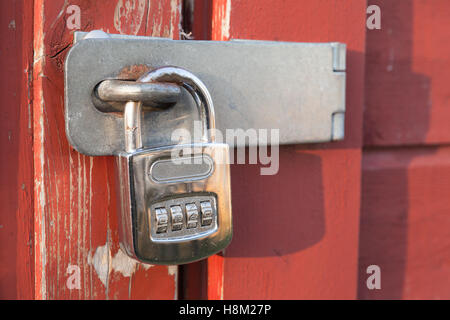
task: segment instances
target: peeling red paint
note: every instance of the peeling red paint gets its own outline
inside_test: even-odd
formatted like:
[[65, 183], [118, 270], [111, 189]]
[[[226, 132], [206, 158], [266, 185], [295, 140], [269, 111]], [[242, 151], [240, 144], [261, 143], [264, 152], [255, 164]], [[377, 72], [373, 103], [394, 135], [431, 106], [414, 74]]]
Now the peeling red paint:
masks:
[[[19, 284], [28, 281], [28, 287], [21, 285], [19, 292], [11, 292], [12, 295], [41, 299], [124, 299], [135, 297], [148, 299], [177, 298], [177, 270], [172, 267], [150, 267], [126, 259], [119, 254], [116, 205], [114, 193], [116, 181], [113, 175], [114, 161], [112, 157], [88, 157], [80, 154], [71, 148], [65, 136], [63, 110], [64, 96], [63, 63], [73, 37], [73, 31], [65, 27], [67, 0], [36, 0], [29, 10], [35, 16], [26, 15], [25, 25], [34, 32], [29, 35], [33, 40], [28, 52], [35, 52], [31, 58], [24, 53], [23, 78], [30, 81], [23, 85], [24, 111], [20, 128], [32, 132], [33, 142], [22, 146], [34, 169], [28, 168], [31, 181], [25, 180], [27, 172], [18, 186], [27, 202], [22, 205], [31, 224], [17, 225], [24, 233], [16, 235], [22, 237], [19, 252], [24, 255], [16, 260], [34, 264], [22, 267], [20, 274], [23, 278], [14, 280]], [[159, 29], [170, 30], [168, 34], [178, 38], [180, 1], [166, 1], [145, 1], [147, 15], [146, 24], [143, 20], [137, 34], [142, 35], [157, 34]], [[69, 3], [80, 6], [82, 31], [97, 29], [114, 32], [114, 15], [116, 2], [79, 0]], [[97, 248], [106, 244], [112, 255], [111, 259], [114, 272], [107, 278], [106, 289], [89, 260]], [[80, 267], [81, 289], [70, 289], [65, 285], [68, 276], [66, 271], [69, 264]], [[21, 31], [20, 19], [16, 18], [16, 28], [7, 32]], [[122, 20], [120, 27], [126, 29], [126, 24], [133, 24], [128, 20]], [[149, 15], [158, 16], [160, 20], [157, 26]], [[142, 13], [130, 11], [128, 18]], [[159, 6], [162, 10], [155, 12], [151, 9]], [[23, 135], [23, 143], [31, 138]], [[129, 272], [129, 266], [133, 266], [133, 272]], [[32, 65], [25, 64], [28, 58]], [[29, 200], [24, 192], [29, 192]], [[27, 110], [30, 101], [33, 105]], [[22, 211], [17, 217], [26, 214]]]
[[114, 26], [117, 31], [122, 34], [136, 35], [139, 31], [141, 27], [144, 17], [146, 4], [146, 0], [118, 0], [115, 10], [114, 15]]

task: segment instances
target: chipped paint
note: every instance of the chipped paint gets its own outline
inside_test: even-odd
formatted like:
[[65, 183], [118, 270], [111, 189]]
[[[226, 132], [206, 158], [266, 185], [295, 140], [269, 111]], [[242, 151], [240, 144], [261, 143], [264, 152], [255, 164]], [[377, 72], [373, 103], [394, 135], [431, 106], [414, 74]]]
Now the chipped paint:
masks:
[[170, 266], [168, 266], [168, 274], [172, 276], [176, 276], [178, 270], [178, 266], [174, 265]]
[[145, 271], [146, 269], [146, 271], [155, 266], [156, 265], [142, 263], [141, 262], [140, 267], [142, 267]]
[[93, 266], [96, 272], [98, 277], [106, 288], [108, 284], [109, 275], [111, 270], [111, 253], [108, 244], [103, 245], [105, 246], [98, 246], [93, 256], [94, 257], [88, 256], [88, 263]]
[[[88, 255], [88, 264], [92, 265], [98, 277], [105, 287], [108, 287], [108, 283], [111, 272], [115, 273], [119, 273], [124, 277], [132, 277], [138, 268], [138, 266], [147, 271], [155, 265], [141, 263], [138, 261], [130, 257], [120, 248], [113, 257], [108, 243], [104, 245], [97, 247], [93, 255]], [[177, 266], [170, 266], [168, 270], [169, 275], [177, 275]]]
[[170, 265], [172, 266], [168, 266], [168, 274], [171, 276], [173, 276], [175, 288], [176, 288], [174, 294], [174, 300], [177, 300], [178, 298], [178, 266], [176, 265]]
[[138, 263], [139, 262], [131, 258], [120, 249], [119, 249], [116, 255], [113, 257], [112, 262], [112, 268], [114, 272], [118, 272], [120, 273], [125, 277], [131, 277], [134, 273], [136, 271], [136, 267]]
[[221, 27], [222, 32], [222, 36], [223, 40], [228, 40], [230, 37], [230, 19], [231, 5], [230, 1], [232, 0], [227, 0], [225, 8], [225, 12], [223, 17], [222, 20], [222, 29]]
[[137, 35], [140, 29], [142, 24], [145, 11], [145, 0], [119, 0], [116, 6], [114, 16], [114, 27], [120, 34]]
[[[29, 243], [34, 245], [30, 259], [34, 259], [32, 286], [32, 299], [99, 299], [139, 297], [171, 299], [176, 293], [176, 268], [160, 267], [153, 269], [153, 265], [139, 263], [117, 248], [116, 224], [109, 225], [115, 216], [114, 180], [110, 169], [113, 164], [108, 160], [83, 156], [69, 147], [64, 134], [61, 108], [63, 104], [63, 70], [52, 58], [54, 43], [60, 34], [63, 39], [67, 35], [63, 29], [64, 8], [71, 1], [63, 0], [56, 3], [46, 0], [33, 0], [32, 5], [32, 22], [33, 55], [27, 61], [30, 65], [23, 69], [29, 78], [30, 127], [33, 134], [31, 175], [35, 179], [30, 184], [34, 189], [32, 196], [33, 216]], [[174, 14], [174, 4], [181, 2], [169, 0], [164, 2], [119, 0], [92, 5], [87, 4], [84, 13], [89, 24], [88, 28], [102, 24], [103, 29], [114, 32], [114, 21], [123, 34], [143, 33], [142, 14], [151, 4], [153, 12], [149, 22], [149, 28], [158, 25], [161, 31], [167, 30], [178, 36], [179, 4]], [[81, 290], [68, 290], [65, 285], [67, 276], [64, 271], [68, 264], [77, 265], [81, 268]], [[115, 21], [113, 17], [117, 4], [124, 8]], [[156, 283], [165, 289], [155, 290], [150, 286]], [[109, 18], [103, 16], [97, 12], [109, 12]], [[124, 287], [129, 286], [128, 294]], [[16, 137], [13, 131], [12, 140]], [[171, 20], [173, 25], [168, 26]]]
[[47, 298], [46, 272], [47, 259], [45, 218], [46, 212], [45, 171], [45, 165], [44, 142], [45, 138], [44, 121], [44, 111], [45, 103], [42, 88], [42, 74], [44, 67], [44, 41], [45, 37], [44, 28], [44, 4], [43, 0], [36, 0], [34, 9], [36, 18], [34, 22], [35, 34], [33, 45], [34, 52], [33, 61], [33, 111], [34, 119], [39, 119], [33, 122], [34, 128], [33, 149], [40, 151], [34, 153], [34, 174], [35, 178], [34, 191], [34, 201], [36, 205], [35, 214], [34, 236], [35, 240], [35, 255], [36, 291], [35, 295], [37, 299], [43, 299]]
[[231, 5], [231, 0], [220, 0], [214, 3], [212, 22], [213, 29], [212, 36], [213, 40], [217, 40], [224, 41], [229, 40], [230, 36], [230, 27]]
[[[41, 43], [36, 43], [35, 47], [34, 48], [34, 54], [33, 61], [34, 71], [39, 64], [43, 61], [44, 55], [44, 43], [45, 33], [42, 33], [42, 36]], [[41, 65], [41, 69], [43, 69], [42, 67]]]
[[[172, 38], [179, 38], [179, 33], [181, 29], [181, 24], [180, 20], [182, 3], [180, 0], [168, 0], [166, 1], [149, 1], [148, 4], [147, 14], [145, 28], [144, 32], [146, 35], [150, 35], [154, 37]], [[151, 32], [147, 32], [147, 27], [151, 27]]]
[[182, 29], [181, 24], [181, 19], [178, 19], [178, 15], [179, 17], [181, 14], [181, 2], [180, 2], [177, 0], [171, 0], [170, 4], [171, 10], [170, 30], [168, 37], [171, 38], [173, 38], [174, 34], [174, 29], [175, 21], [179, 20], [178, 21], [179, 23], [178, 27], [178, 31]]

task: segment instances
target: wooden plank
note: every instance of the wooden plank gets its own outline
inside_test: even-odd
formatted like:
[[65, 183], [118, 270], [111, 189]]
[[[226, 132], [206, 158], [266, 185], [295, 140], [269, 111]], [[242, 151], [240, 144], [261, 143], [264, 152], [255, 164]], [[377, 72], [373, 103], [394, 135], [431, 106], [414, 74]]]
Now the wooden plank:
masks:
[[[365, 1], [303, 0], [294, 0], [278, 2], [262, 0], [236, 1], [230, 0], [215, 0], [212, 9], [212, 39], [225, 40], [232, 38], [310, 42], [337, 41], [347, 43], [347, 93], [346, 138], [343, 142], [311, 146], [289, 146], [280, 148], [280, 172], [274, 176], [260, 176], [258, 165], [232, 165], [232, 193], [234, 224], [234, 238], [223, 259], [223, 277], [216, 274], [222, 267], [208, 268], [209, 297], [221, 297], [225, 299], [269, 299], [334, 298], [351, 299], [356, 298], [357, 284], [360, 178], [365, 35]], [[208, 266], [218, 262], [209, 260]]]
[[[450, 254], [448, 248], [450, 244], [450, 205], [448, 198], [450, 191], [450, 147], [425, 147], [423, 148], [405, 148], [365, 151], [363, 157], [362, 200], [361, 222], [359, 298], [364, 299], [450, 299]], [[366, 285], [366, 281], [369, 276], [366, 272], [367, 267], [374, 264], [381, 268], [381, 290], [369, 290]]]
[[364, 145], [377, 146], [435, 144], [448, 143], [450, 139], [450, 119], [448, 77], [450, 70], [450, 30], [447, 26], [450, 15], [450, 2], [446, 0], [427, 1], [423, 0], [394, 1], [368, 0], [369, 4], [380, 5], [382, 17], [381, 30], [367, 30], [366, 107], [364, 118]]
[[0, 6], [0, 31], [1, 35], [0, 50], [0, 68], [4, 77], [0, 82], [0, 94], [2, 98], [2, 104], [0, 122], [0, 149], [3, 151], [0, 156], [0, 200], [2, 204], [2, 212], [0, 216], [0, 299], [32, 299], [34, 295], [33, 274], [33, 178], [32, 121], [31, 101], [33, 49], [32, 45], [33, 33], [32, 25], [33, 13], [33, 2], [25, 0], [1, 1]]
[[[89, 157], [79, 154], [70, 147], [65, 136], [63, 112], [63, 68], [65, 56], [72, 41], [72, 30], [68, 30], [66, 22], [70, 15], [66, 11], [69, 5], [78, 5], [81, 13], [81, 31], [101, 29], [107, 32], [140, 35], [149, 35], [179, 38], [180, 1], [146, 1], [142, 0], [94, 1], [81, 0], [68, 2], [63, 0], [35, 0], [34, 37], [33, 108], [35, 203], [36, 298], [43, 299], [177, 299], [177, 267], [166, 267], [143, 265], [129, 258], [118, 248], [117, 213], [114, 193], [116, 182], [113, 173], [114, 161], [112, 157]], [[67, 282], [70, 276], [67, 272], [69, 266], [80, 267], [81, 283], [80, 289], [68, 289]]]
[[[449, 209], [448, 194], [450, 186], [448, 182], [450, 160], [448, 147], [435, 145], [448, 143], [450, 137], [448, 101], [449, 93], [447, 81], [450, 55], [449, 28], [442, 27], [450, 15], [450, 2], [440, 0], [380, 1], [370, 0], [369, 4], [378, 4], [382, 12], [381, 30], [367, 31], [366, 106], [364, 117], [364, 144], [368, 146], [363, 155], [361, 227], [360, 238], [359, 299], [448, 299], [450, 295], [448, 277], [450, 260], [447, 253], [450, 220], [448, 216]], [[369, 290], [366, 285], [368, 266], [373, 264], [381, 267], [381, 290]], [[422, 147], [431, 144], [435, 146]]]
[[360, 174], [351, 169], [360, 167], [360, 151], [353, 149], [321, 150], [302, 150], [297, 147], [280, 149], [280, 172], [275, 176], [259, 176], [259, 166], [251, 165], [233, 167], [232, 184], [235, 234], [233, 241], [225, 253], [224, 288], [224, 299], [352, 299], [356, 297], [357, 253], [358, 246]]

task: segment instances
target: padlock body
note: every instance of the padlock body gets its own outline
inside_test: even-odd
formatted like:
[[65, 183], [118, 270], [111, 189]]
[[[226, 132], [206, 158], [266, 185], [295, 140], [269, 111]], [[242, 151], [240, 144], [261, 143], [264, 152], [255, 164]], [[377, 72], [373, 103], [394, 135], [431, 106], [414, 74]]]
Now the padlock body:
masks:
[[171, 265], [188, 263], [205, 258], [224, 249], [230, 243], [232, 236], [232, 219], [229, 160], [229, 148], [227, 144], [209, 143], [196, 143], [141, 150], [131, 153], [123, 153], [117, 156], [116, 166], [118, 179], [117, 197], [119, 204], [119, 231], [121, 247], [132, 257], [146, 263]]

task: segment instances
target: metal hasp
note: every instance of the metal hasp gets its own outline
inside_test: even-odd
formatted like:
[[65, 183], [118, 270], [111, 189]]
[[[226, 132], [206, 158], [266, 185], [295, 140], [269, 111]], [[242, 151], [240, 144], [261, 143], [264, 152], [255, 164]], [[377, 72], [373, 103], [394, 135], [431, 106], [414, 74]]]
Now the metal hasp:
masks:
[[[124, 69], [147, 67], [177, 66], [188, 70], [197, 75], [208, 88], [216, 107], [216, 126], [225, 137], [227, 129], [279, 129], [279, 144], [314, 143], [344, 139], [345, 97], [345, 68], [346, 46], [340, 43], [298, 43], [248, 40], [214, 41], [199, 41], [117, 35], [95, 31], [90, 33], [76, 32], [74, 45], [68, 54], [65, 66], [65, 109], [66, 133], [70, 142], [79, 152], [89, 155], [114, 155], [125, 149], [124, 124], [120, 107], [131, 93], [149, 105], [161, 103], [175, 103], [174, 95], [180, 94], [176, 108], [167, 108], [145, 113], [142, 119], [142, 144], [151, 147], [156, 147], [171, 144], [171, 134], [174, 128], [185, 128], [192, 132], [195, 117], [185, 116], [194, 114], [195, 102], [186, 90], [179, 91], [174, 84], [132, 84], [122, 98], [120, 90], [126, 86], [116, 80], [131, 80], [123, 77]], [[103, 92], [116, 103], [102, 105], [96, 93], [101, 82]], [[249, 141], [238, 141], [236, 145], [241, 146]], [[105, 90], [116, 85], [109, 93]], [[156, 96], [150, 95], [153, 89]], [[143, 87], [147, 93], [144, 98]]]

